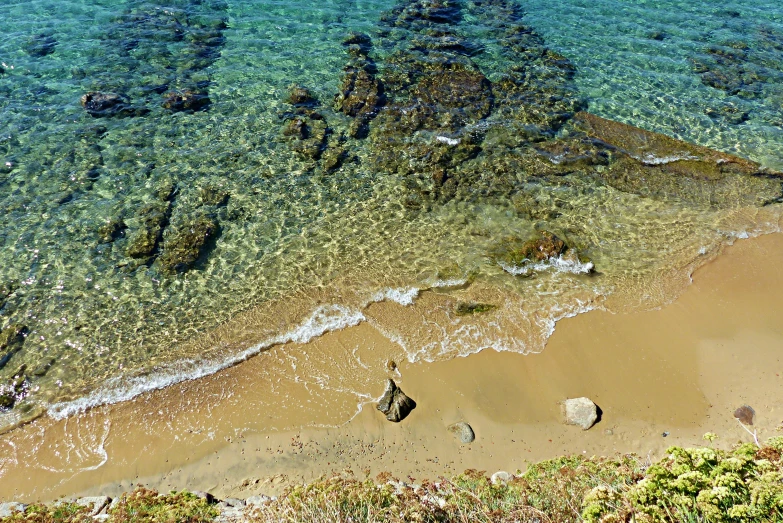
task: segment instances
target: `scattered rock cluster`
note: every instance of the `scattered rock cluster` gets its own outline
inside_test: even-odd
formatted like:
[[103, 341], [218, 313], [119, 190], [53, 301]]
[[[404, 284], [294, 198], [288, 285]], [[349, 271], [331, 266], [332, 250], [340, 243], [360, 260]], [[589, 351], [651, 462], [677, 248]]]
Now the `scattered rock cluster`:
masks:
[[[218, 59], [225, 40], [224, 32], [227, 27], [226, 3], [221, 0], [211, 2], [187, 1], [178, 9], [170, 9], [168, 5], [153, 1], [134, 0], [127, 2], [124, 12], [115, 18], [106, 34], [105, 50], [111, 57], [116, 69], [94, 80], [94, 89], [82, 97], [82, 106], [92, 117], [142, 116], [148, 114], [156, 105], [170, 112], [193, 112], [205, 110], [211, 103], [209, 95], [209, 77], [202, 72]], [[42, 35], [32, 39], [28, 47], [35, 53], [52, 52], [56, 43], [49, 37]]]

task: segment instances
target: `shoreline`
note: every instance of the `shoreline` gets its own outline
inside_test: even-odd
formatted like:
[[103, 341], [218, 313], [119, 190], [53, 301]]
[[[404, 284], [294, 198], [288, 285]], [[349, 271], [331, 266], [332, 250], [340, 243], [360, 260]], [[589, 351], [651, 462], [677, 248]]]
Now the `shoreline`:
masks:
[[[783, 323], [775, 308], [783, 283], [775, 262], [783, 256], [783, 234], [778, 233], [739, 241], [694, 273], [693, 282], [673, 303], [655, 311], [614, 314], [597, 310], [561, 320], [543, 352], [525, 355], [490, 351], [434, 363], [408, 363], [398, 357], [401, 349], [367, 322], [321, 336], [304, 345], [284, 344], [214, 375], [151, 392], [124, 403], [103, 406], [61, 421], [42, 418], [0, 437], [0, 491], [15, 501], [50, 500], [62, 495], [116, 494], [139, 482], [161, 490], [189, 488], [209, 491], [223, 497], [279, 493], [285, 487], [349, 468], [359, 475], [388, 471], [401, 477], [432, 478], [473, 468], [487, 471], [524, 469], [527, 464], [563, 454], [606, 455], [629, 452], [658, 457], [670, 445], [698, 445], [704, 432], [717, 432], [719, 447], [751, 438], [733, 419], [732, 411], [746, 402], [756, 410], [759, 439], [774, 435], [781, 417], [773, 405], [783, 372]], [[401, 388], [419, 404], [401, 424], [388, 423], [371, 402], [382, 393], [385, 376], [395, 377]], [[575, 396], [589, 396], [603, 409], [603, 420], [588, 431], [560, 424], [558, 401]], [[476, 442], [462, 446], [444, 427], [457, 421], [468, 421], [476, 433]], [[411, 309], [384, 302], [371, 305], [371, 313], [404, 320]], [[338, 428], [317, 428], [354, 411], [358, 400], [365, 403], [360, 413]], [[392, 358], [400, 367], [391, 374], [383, 365]], [[280, 372], [292, 365], [300, 370], [298, 376]], [[278, 375], [277, 382], [262, 379]]]

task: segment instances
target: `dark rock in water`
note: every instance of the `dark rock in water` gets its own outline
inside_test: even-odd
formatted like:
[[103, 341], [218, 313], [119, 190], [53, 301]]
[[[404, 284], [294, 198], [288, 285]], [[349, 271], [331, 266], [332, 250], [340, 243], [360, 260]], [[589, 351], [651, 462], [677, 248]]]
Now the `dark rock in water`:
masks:
[[122, 219], [116, 218], [100, 226], [98, 230], [99, 243], [110, 243], [119, 238], [124, 236], [124, 232], [127, 228], [127, 226]]
[[557, 257], [564, 253], [567, 249], [565, 242], [555, 235], [547, 231], [540, 231], [538, 237], [524, 241], [517, 238], [508, 238], [500, 248], [496, 256], [501, 261], [514, 266], [520, 266], [528, 262], [538, 262]]
[[26, 374], [25, 376], [26, 365], [22, 365], [13, 375], [9, 382], [0, 385], [0, 412], [10, 410], [20, 401], [25, 398], [28, 393], [29, 388], [29, 384]]
[[452, 434], [455, 434], [460, 441], [465, 444], [469, 444], [475, 440], [475, 434], [472, 428], [468, 423], [464, 422], [458, 422], [449, 426], [448, 429]]
[[41, 377], [46, 375], [55, 362], [55, 358], [49, 358], [44, 360], [34, 367], [32, 371], [31, 370], [31, 375], [37, 377]]
[[735, 105], [726, 103], [728, 104], [723, 104], [717, 107], [708, 108], [705, 112], [706, 115], [714, 119], [721, 119], [729, 124], [736, 125], [743, 123], [749, 119], [749, 112], [743, 110]]
[[0, 369], [2, 369], [14, 355], [21, 350], [28, 331], [27, 327], [19, 324], [13, 324], [0, 331]]
[[306, 159], [314, 160], [318, 160], [326, 148], [328, 135], [332, 132], [321, 115], [315, 111], [307, 111], [288, 120], [283, 128], [283, 136], [289, 140], [289, 144], [292, 149]]
[[455, 309], [456, 314], [461, 316], [478, 314], [491, 311], [497, 308], [497, 306], [491, 304], [472, 302], [457, 302]]
[[743, 405], [734, 411], [734, 417], [742, 423], [750, 426], [754, 425], [755, 421], [755, 410], [751, 407], [747, 405]]
[[125, 97], [121, 95], [113, 93], [89, 92], [81, 97], [81, 104], [90, 115], [94, 117], [109, 117], [119, 115], [129, 115], [134, 114], [134, 110], [130, 105], [129, 100]]
[[593, 426], [598, 420], [599, 414], [599, 410], [595, 403], [585, 397], [568, 399], [561, 403], [565, 424], [580, 426], [583, 430], [587, 430]]
[[226, 205], [230, 196], [230, 192], [216, 184], [212, 183], [206, 183], [199, 188], [199, 195], [201, 202], [205, 205], [220, 207]]
[[132, 233], [128, 239], [126, 249], [126, 255], [132, 258], [147, 258], [156, 253], [160, 240], [161, 242], [164, 227], [168, 224], [168, 217], [170, 210], [170, 205], [166, 202], [156, 202], [143, 206], [138, 213], [137, 218], [140, 223], [139, 227]]
[[58, 42], [51, 34], [42, 33], [30, 37], [23, 48], [28, 55], [38, 57], [42, 57], [53, 53]]
[[308, 106], [313, 107], [318, 105], [316, 98], [312, 95], [308, 89], [304, 87], [295, 85], [291, 87], [285, 101], [285, 103], [296, 106]]
[[210, 239], [214, 238], [219, 233], [219, 225], [214, 219], [206, 215], [199, 215], [181, 226], [166, 237], [163, 246], [163, 251], [159, 259], [163, 271], [168, 273], [185, 272], [197, 261], [202, 254]]
[[385, 391], [377, 406], [378, 410], [385, 414], [387, 420], [394, 422], [401, 422], [416, 406], [415, 401], [405, 395], [392, 379], [388, 379]]
[[206, 93], [186, 89], [179, 91], [172, 91], [165, 94], [162, 104], [163, 107], [174, 112], [193, 112], [203, 110], [210, 105], [211, 101]]
[[661, 41], [668, 37], [667, 33], [660, 31], [654, 31], [647, 36], [652, 40]]

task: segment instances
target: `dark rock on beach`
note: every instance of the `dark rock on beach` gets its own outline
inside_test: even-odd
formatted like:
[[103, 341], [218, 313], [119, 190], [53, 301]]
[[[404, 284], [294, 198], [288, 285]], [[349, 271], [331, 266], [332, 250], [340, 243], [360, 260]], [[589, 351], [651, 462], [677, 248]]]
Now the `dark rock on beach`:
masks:
[[755, 410], [748, 405], [743, 405], [734, 411], [734, 417], [742, 423], [750, 426], [754, 425], [755, 421]]
[[378, 410], [385, 414], [387, 420], [394, 422], [401, 422], [416, 406], [415, 401], [405, 395], [401, 389], [396, 384], [393, 380], [388, 378], [385, 391], [377, 406]]

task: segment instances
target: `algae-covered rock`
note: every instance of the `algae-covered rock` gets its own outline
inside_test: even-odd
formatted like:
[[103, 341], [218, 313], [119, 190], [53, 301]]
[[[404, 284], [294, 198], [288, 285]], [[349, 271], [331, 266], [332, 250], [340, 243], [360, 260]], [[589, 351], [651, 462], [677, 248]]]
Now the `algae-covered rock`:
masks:
[[163, 244], [163, 251], [159, 258], [159, 262], [162, 270], [167, 273], [179, 273], [187, 271], [197, 261], [204, 251], [209, 241], [215, 237], [219, 231], [219, 226], [216, 220], [210, 216], [200, 214], [182, 224], [175, 230], [168, 233]]
[[136, 218], [139, 225], [130, 235], [127, 242], [125, 251], [127, 256], [134, 258], [148, 258], [157, 252], [158, 245], [162, 238], [164, 228], [168, 223], [170, 208], [169, 202], [153, 202], [142, 207], [139, 211]]
[[15, 354], [20, 351], [24, 343], [28, 330], [26, 326], [19, 324], [13, 324], [0, 331], [0, 369], [2, 369]]
[[455, 307], [455, 311], [457, 315], [464, 316], [479, 314], [491, 311], [497, 308], [497, 306], [492, 304], [473, 302], [458, 302]]
[[94, 117], [109, 117], [117, 115], [129, 115], [134, 113], [134, 110], [130, 104], [128, 98], [120, 94], [99, 92], [94, 91], [84, 94], [81, 98], [81, 104], [87, 112], [89, 114]]
[[377, 406], [378, 410], [385, 414], [387, 420], [394, 422], [401, 422], [416, 406], [415, 401], [405, 395], [401, 389], [396, 384], [393, 380], [388, 378], [385, 391]]
[[540, 231], [537, 237], [523, 241], [518, 238], [508, 238], [503, 245], [499, 248], [498, 259], [504, 262], [512, 265], [519, 266], [526, 262], [538, 262], [559, 256], [565, 252], [567, 248], [565, 242], [555, 235], [547, 231]]
[[98, 233], [99, 243], [110, 243], [119, 238], [124, 236], [124, 232], [127, 228], [127, 226], [121, 218], [112, 218], [98, 228]]
[[29, 389], [29, 384], [27, 376], [25, 375], [26, 365], [21, 365], [7, 383], [0, 383], [0, 412], [6, 411], [12, 409], [16, 404], [27, 396]]
[[297, 85], [289, 87], [289, 92], [284, 102], [296, 106], [308, 106], [313, 107], [318, 105], [317, 100], [307, 88]]
[[193, 112], [203, 110], [209, 106], [211, 102], [208, 94], [202, 91], [187, 89], [170, 91], [163, 95], [162, 107], [173, 112]]

